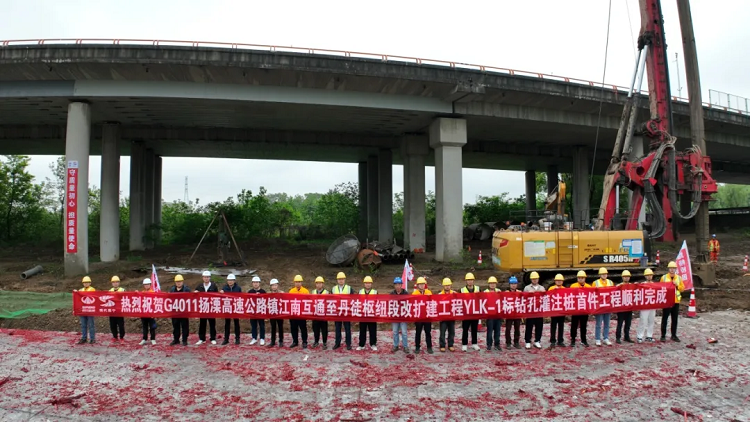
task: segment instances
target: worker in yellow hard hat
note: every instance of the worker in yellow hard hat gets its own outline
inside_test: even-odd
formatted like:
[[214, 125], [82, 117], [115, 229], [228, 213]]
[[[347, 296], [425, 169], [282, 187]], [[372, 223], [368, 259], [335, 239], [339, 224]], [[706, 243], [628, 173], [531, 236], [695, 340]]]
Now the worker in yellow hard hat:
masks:
[[[478, 335], [478, 319], [462, 320], [462, 351], [466, 352], [468, 347], [469, 332], [471, 333], [472, 349], [475, 350], [479, 350], [477, 335]], [[470, 272], [465, 275], [464, 281], [467, 284], [459, 291], [464, 294], [478, 293], [482, 291], [479, 287], [474, 285], [475, 279], [474, 274]]]
[[[415, 325], [416, 330], [415, 341], [415, 354], [419, 354], [421, 350], [421, 340], [422, 332], [424, 332], [428, 354], [433, 354], [431, 328], [431, 322], [416, 322]], [[427, 280], [423, 277], [419, 277], [415, 284], [416, 287], [413, 291], [412, 295], [431, 296], [432, 292], [427, 287]]]
[[[113, 336], [113, 342], [120, 340], [121, 342], [124, 338], [125, 330], [124, 321], [124, 317], [111, 316], [109, 319], [109, 324], [111, 332]], [[108, 291], [114, 293], [125, 292], [124, 288], [120, 287], [120, 278], [117, 276], [113, 276], [110, 281], [112, 286]]]
[[[85, 344], [87, 341], [87, 335], [90, 340], [88, 341], [92, 344], [96, 343], [95, 342], [95, 333], [94, 316], [79, 316], [80, 323], [82, 336], [77, 344]], [[95, 288], [91, 287], [92, 279], [88, 276], [82, 277], [82, 283], [83, 287], [77, 291], [84, 292], [91, 292], [96, 291]]]
[[[317, 348], [322, 338], [322, 345], [323, 343], [322, 349], [327, 350], [328, 328], [328, 321], [322, 320], [313, 320], [312, 323], [314, 338], [313, 348]], [[324, 287], [325, 280], [321, 275], [315, 278], [315, 289], [310, 293], [314, 295], [326, 295], [331, 293]]]
[[[511, 349], [511, 340], [514, 348], [519, 349], [520, 347], [520, 332], [521, 318], [507, 318], [505, 321], [506, 325], [505, 332], [506, 348]], [[520, 295], [520, 291], [518, 289], [518, 281], [515, 276], [511, 276], [508, 280], [509, 288], [508, 292]], [[511, 328], [513, 331], [513, 338], [511, 338]]]
[[[303, 319], [290, 319], [290, 326], [292, 341], [290, 348], [294, 348], [298, 346], [298, 340], [301, 332], [302, 346], [303, 350], [308, 348], [308, 339], [307, 322]], [[302, 286], [303, 278], [301, 275], [295, 275], [293, 281], [295, 286], [289, 290], [289, 294], [298, 294], [309, 295], [309, 290]]]
[[[455, 321], [449, 321], [445, 320], [440, 322], [440, 327], [439, 344], [441, 353], [446, 351], [446, 331], [447, 333], [447, 342], [448, 350], [452, 352], [454, 351], [455, 325]], [[440, 292], [441, 295], [448, 294], [455, 294], [456, 292], [452, 290], [452, 282], [449, 277], [442, 280], [443, 289]]]
[[[571, 342], [570, 347], [575, 347], [576, 339], [579, 329], [580, 331], [580, 338], [582, 346], [588, 347], [587, 338], [587, 329], [588, 315], [586, 314], [571, 315], [571, 325], [570, 332]], [[591, 288], [592, 286], [586, 282], [587, 275], [585, 271], [578, 271], [577, 276], [577, 281], [570, 286], [570, 288]]]
[[[347, 350], [351, 350], [352, 346], [351, 325], [351, 321], [335, 321], [335, 342], [333, 350], [335, 350], [341, 347], [342, 335], [342, 328], [345, 332], [345, 342]], [[353, 288], [346, 284], [346, 276], [344, 272], [338, 272], [336, 277], [337, 281], [337, 285], [332, 288], [331, 293], [336, 294], [350, 295], [355, 293]]]
[[[560, 347], [565, 347], [564, 338], [564, 331], [565, 315], [557, 316], [551, 317], [550, 328], [550, 346], [553, 347], [559, 346]], [[554, 284], [548, 288], [548, 291], [554, 291], [558, 289], [565, 289], [563, 275], [558, 273], [554, 279]], [[562, 299], [559, 295], [556, 299]], [[562, 303], [562, 300], [561, 300], [557, 303]]]
[[[637, 342], [641, 343], [645, 341], [652, 343], [654, 342], [653, 334], [655, 322], [656, 309], [645, 309], [640, 311], [640, 315], [637, 330]], [[649, 267], [644, 270], [644, 279], [643, 283], [654, 283], [653, 279], [654, 273]]]
[[[188, 345], [189, 327], [189, 318], [172, 318], [173, 333], [173, 341], [169, 344], [172, 346], [182, 343], [183, 347]], [[184, 278], [180, 273], [174, 276], [174, 287], [173, 285], [167, 293], [187, 293], [192, 292], [190, 288], [184, 284]]]
[[[610, 324], [611, 314], [609, 313], [601, 313], [595, 315], [595, 341], [597, 346], [601, 346], [602, 342], [606, 345], [611, 346], [612, 344], [608, 337]], [[602, 288], [613, 287], [614, 283], [608, 279], [608, 270], [602, 266], [598, 272], [599, 278], [594, 282], [592, 287], [597, 288]]]
[[[634, 343], [629, 337], [632, 320], [632, 310], [620, 312], [617, 313], [616, 343], [618, 344], [622, 343], [621, 337], [623, 337], [625, 342], [630, 343]], [[631, 276], [630, 270], [624, 270], [621, 274], [622, 282], [617, 286], [623, 289], [631, 289], [627, 286], [633, 284], [630, 282]], [[622, 331], [624, 325], [624, 336], [622, 336]]]
[[[368, 333], [369, 331], [369, 343], [372, 351], [377, 351], [377, 323], [373, 322], [359, 322], [359, 345], [357, 349], [360, 351], [365, 349]], [[371, 276], [365, 276], [363, 280], [363, 287], [359, 292], [360, 295], [374, 295], [378, 294], [376, 289], [372, 287], [373, 280]]]
[[670, 317], [672, 318], [671, 325], [671, 340], [677, 342], [681, 342], [677, 335], [678, 319], [681, 294], [685, 289], [684, 283], [680, 275], [677, 274], [677, 266], [676, 262], [672, 261], [668, 263], [668, 273], [662, 276], [660, 282], [667, 283], [673, 283], [675, 287], [675, 303], [671, 308], [667, 308], [662, 311], [661, 332], [661, 341], [666, 342], [666, 336], [667, 324]]
[[[533, 346], [539, 349], [541, 348], [541, 340], [543, 328], [543, 318], [536, 317], [538, 318], [526, 318], [525, 327], [525, 345], [526, 349], [530, 349], [532, 345], [532, 330], [533, 332]], [[523, 291], [526, 293], [546, 292], [545, 288], [539, 284], [540, 275], [535, 271], [529, 275], [531, 283], [525, 287]]]
[[[494, 350], [501, 351], [500, 343], [501, 319], [496, 317], [492, 319], [488, 318], [486, 322], [487, 324], [486, 343], [487, 351], [491, 351], [494, 343]], [[486, 293], [491, 293], [500, 292], [501, 290], [497, 288], [497, 278], [493, 276], [488, 278], [488, 288], [483, 291]], [[489, 301], [491, 304], [492, 300]]]

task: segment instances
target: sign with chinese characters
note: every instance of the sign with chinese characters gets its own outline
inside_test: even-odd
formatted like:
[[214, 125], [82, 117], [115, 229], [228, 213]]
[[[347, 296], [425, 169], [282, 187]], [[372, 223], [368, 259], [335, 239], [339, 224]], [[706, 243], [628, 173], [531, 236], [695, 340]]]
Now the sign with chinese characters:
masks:
[[676, 272], [682, 279], [686, 290], [689, 290], [693, 288], [693, 284], [692, 271], [690, 259], [687, 246], [686, 241], [683, 241], [683, 244], [676, 258], [677, 270]]
[[65, 199], [66, 203], [65, 224], [65, 235], [66, 253], [71, 254], [77, 253], [77, 210], [78, 196], [77, 188], [79, 165], [78, 161], [68, 161], [66, 175], [66, 180]]
[[113, 294], [109, 292], [74, 292], [73, 299], [74, 314], [82, 316], [112, 316], [166, 318], [208, 318], [299, 319], [366, 322], [421, 322], [450, 320], [548, 317], [565, 315], [611, 313], [633, 310], [670, 308], [675, 302], [674, 285], [665, 283], [640, 283], [608, 288], [558, 289], [542, 293], [503, 292], [491, 293], [432, 295], [304, 295], [284, 293], [270, 294], [172, 293], [156, 293], [128, 292]]

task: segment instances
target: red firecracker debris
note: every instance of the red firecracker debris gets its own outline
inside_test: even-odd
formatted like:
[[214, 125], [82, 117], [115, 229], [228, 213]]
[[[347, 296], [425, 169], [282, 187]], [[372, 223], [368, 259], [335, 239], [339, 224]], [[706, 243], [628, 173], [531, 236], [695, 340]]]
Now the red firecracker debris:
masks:
[[687, 348], [695, 350], [696, 348], [697, 347], [693, 344], [690, 344], [686, 345], [686, 349]]
[[84, 396], [84, 394], [77, 394], [79, 395], [67, 396], [53, 399], [48, 402], [48, 403], [56, 406], [65, 404], [69, 404], [74, 407], [78, 407], [78, 404], [73, 401], [76, 400]]

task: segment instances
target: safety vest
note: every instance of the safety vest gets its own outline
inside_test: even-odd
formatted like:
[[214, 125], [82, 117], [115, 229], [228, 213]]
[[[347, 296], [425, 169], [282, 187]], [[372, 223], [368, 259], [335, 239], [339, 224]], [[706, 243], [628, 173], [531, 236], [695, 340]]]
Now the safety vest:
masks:
[[125, 288], [119, 287], [115, 289], [114, 287], [109, 290], [111, 292], [123, 292], [126, 290], [124, 289]]
[[670, 274], [664, 274], [661, 278], [660, 282], [664, 282], [671, 283], [675, 284], [675, 304], [679, 303], [681, 300], [681, 291], [685, 290], [684, 284], [682, 279], [679, 275], [675, 274], [674, 277], [671, 277]]
[[367, 293], [363, 287], [358, 294], [363, 294], [368, 295], [377, 294], [377, 290], [375, 289], [370, 289], [369, 293], [368, 291]]
[[570, 288], [588, 288], [592, 287], [590, 284], [586, 283], [585, 282], [583, 286], [579, 285], [581, 284], [577, 282], [571, 285]]
[[424, 289], [424, 291], [419, 290], [418, 288], [413, 291], [412, 295], [432, 295], [432, 292], [428, 289]]
[[708, 242], [708, 248], [709, 252], [719, 252], [720, 250], [720, 245], [718, 240], [717, 239], [713, 239]]
[[88, 286], [90, 287], [85, 287], [78, 290], [80, 291], [96, 291], [94, 287]]
[[461, 293], [476, 293], [480, 292], [479, 288], [477, 286], [473, 286], [473, 290], [471, 291], [469, 291], [467, 286], [461, 288]]
[[312, 294], [329, 294], [328, 290], [324, 289], [323, 288], [322, 292], [318, 292], [316, 288], [315, 290], [313, 290]]
[[594, 283], [594, 287], [600, 288], [601, 287], [609, 287], [614, 286], [614, 284], [611, 280], [607, 279], [603, 280], [599, 277]]
[[[448, 294], [452, 294], [457, 293], [451, 289], [448, 293]], [[439, 294], [445, 294], [447, 293], [443, 290], [441, 290]]]
[[565, 286], [563, 285], [559, 286], [555, 285], [553, 285], [548, 288], [548, 291], [550, 291], [560, 288], [565, 288]]
[[309, 294], [309, 290], [304, 287], [302, 287], [298, 289], [297, 288], [293, 288], [289, 290], [289, 293], [298, 294]]
[[501, 292], [501, 290], [496, 288], [492, 290], [491, 291], [488, 287], [488, 289], [485, 289], [484, 292]]
[[332, 288], [332, 294], [351, 294], [351, 287], [347, 285], [345, 285], [342, 287], [338, 285], [337, 285]]

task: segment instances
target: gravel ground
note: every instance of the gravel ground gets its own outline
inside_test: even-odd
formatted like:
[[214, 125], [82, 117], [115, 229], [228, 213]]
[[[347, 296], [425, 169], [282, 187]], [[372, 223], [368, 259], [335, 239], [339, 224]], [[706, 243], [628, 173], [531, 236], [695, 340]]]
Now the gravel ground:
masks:
[[[750, 335], [750, 314], [740, 311], [702, 313], [698, 319], [680, 318], [681, 343], [629, 344], [606, 347], [505, 350], [501, 352], [439, 353], [417, 356], [391, 352], [391, 332], [379, 331], [379, 351], [271, 349], [254, 346], [168, 346], [169, 336], [159, 335], [157, 346], [138, 347], [139, 334], [127, 334], [125, 343], [111, 344], [107, 334], [100, 332], [96, 345], [75, 345], [78, 333], [0, 329], [0, 420], [153, 421], [258, 420], [298, 421], [319, 420], [352, 421], [398, 420], [403, 421], [436, 421], [453, 420], [492, 421], [511, 417], [518, 420], [609, 420], [628, 421], [659, 420], [750, 421], [750, 356], [747, 352]], [[589, 340], [593, 346], [593, 320], [589, 324]], [[548, 344], [548, 328], [546, 324], [542, 345]], [[706, 343], [709, 336], [720, 340], [715, 344]], [[460, 328], [456, 337], [460, 346]]]

